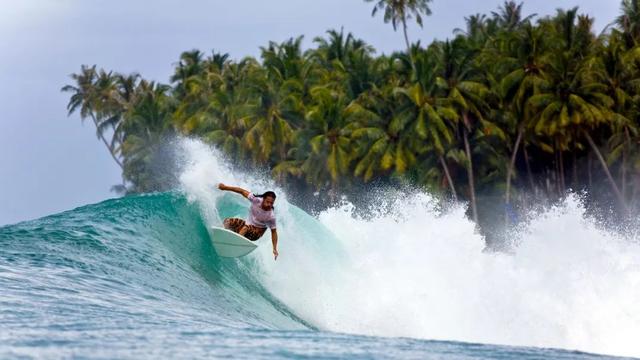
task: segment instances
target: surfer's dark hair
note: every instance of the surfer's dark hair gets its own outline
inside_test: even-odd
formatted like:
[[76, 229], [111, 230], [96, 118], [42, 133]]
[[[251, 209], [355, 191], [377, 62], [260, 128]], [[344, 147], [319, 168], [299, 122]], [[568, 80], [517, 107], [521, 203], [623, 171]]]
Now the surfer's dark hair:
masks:
[[266, 197], [271, 197], [275, 200], [276, 199], [276, 195], [275, 192], [271, 191], [267, 191], [262, 194], [254, 194], [255, 197], [265, 198]]

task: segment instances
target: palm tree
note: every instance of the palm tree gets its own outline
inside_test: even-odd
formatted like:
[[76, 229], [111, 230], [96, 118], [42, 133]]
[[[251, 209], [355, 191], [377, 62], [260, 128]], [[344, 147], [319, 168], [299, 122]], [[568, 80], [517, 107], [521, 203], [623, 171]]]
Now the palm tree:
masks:
[[344, 32], [341, 28], [341, 31], [331, 30], [327, 31], [328, 38], [317, 37], [313, 40], [319, 47], [310, 53], [310, 58], [317, 62], [326, 70], [345, 73], [344, 79], [346, 88], [351, 99], [354, 99], [367, 90], [371, 88], [373, 80], [373, 70], [371, 66], [372, 61], [371, 56], [374, 52], [373, 48], [362, 40], [355, 38], [350, 32], [345, 36]]
[[303, 75], [305, 63], [301, 48], [302, 44], [303, 36], [290, 39], [280, 44], [271, 41], [267, 47], [261, 47], [261, 55], [263, 62], [263, 66], [268, 70], [267, 75], [273, 80], [283, 82], [289, 79], [293, 79]]
[[[551, 23], [543, 23], [543, 27], [557, 35], [558, 39], [556, 50], [568, 52], [576, 59], [580, 60], [586, 57], [595, 39], [591, 31], [593, 25], [594, 19], [587, 16], [578, 14], [578, 7], [567, 10], [558, 9], [557, 14], [551, 21]], [[556, 27], [555, 32], [548, 26]]]
[[[213, 67], [213, 70], [220, 72], [224, 69], [224, 67], [229, 61], [229, 53], [220, 53], [213, 50], [211, 54], [206, 60], [205, 65], [205, 69], [208, 67]], [[210, 68], [209, 71], [213, 71]]]
[[313, 102], [306, 113], [306, 119], [308, 123], [306, 131], [300, 136], [301, 140], [308, 142], [310, 151], [302, 165], [302, 169], [310, 181], [322, 186], [326, 181], [330, 182], [332, 190], [335, 194], [341, 181], [347, 175], [351, 161], [351, 154], [350, 150], [351, 142], [350, 136], [353, 126], [349, 127], [350, 117], [357, 109], [356, 104], [350, 105], [345, 94], [320, 85], [312, 89]]
[[465, 17], [466, 29], [455, 28], [454, 34], [458, 36], [464, 36], [467, 40], [471, 48], [478, 50], [482, 50], [485, 46], [486, 42], [491, 38], [488, 29], [488, 21], [486, 15], [482, 14], [477, 14]]
[[306, 72], [308, 68], [305, 60], [301, 54], [301, 37], [279, 44], [271, 42], [267, 48], [262, 48], [263, 68], [255, 68], [250, 77], [251, 88], [255, 101], [252, 111], [252, 125], [245, 135], [246, 146], [254, 153], [254, 162], [267, 162], [272, 161], [276, 163], [286, 160], [287, 147], [292, 143], [294, 128], [299, 127], [304, 117], [304, 104], [302, 100], [306, 87], [304, 81]]
[[182, 53], [173, 74], [170, 79], [171, 83], [176, 83], [175, 90], [178, 97], [184, 96], [186, 92], [185, 85], [186, 82], [190, 77], [200, 75], [204, 69], [203, 64], [203, 53], [199, 50], [195, 49], [190, 51], [186, 51]]
[[127, 191], [138, 192], [146, 192], [158, 190], [163, 188], [163, 178], [153, 168], [157, 162], [155, 158], [156, 152], [163, 141], [172, 131], [170, 118], [173, 110], [170, 104], [171, 100], [168, 96], [169, 86], [142, 80], [137, 88], [136, 100], [125, 116], [125, 120], [122, 126], [125, 133], [122, 149], [124, 160], [123, 176], [127, 178], [134, 186]]
[[544, 71], [543, 67], [547, 50], [545, 44], [545, 33], [539, 28], [526, 23], [519, 32], [511, 33], [515, 36], [507, 43], [512, 44], [511, 48], [497, 55], [499, 62], [505, 63], [509, 72], [503, 77], [499, 85], [498, 90], [510, 113], [514, 115], [509, 117], [512, 123], [511, 127], [516, 129], [516, 138], [511, 153], [510, 161], [507, 168], [505, 199], [506, 206], [510, 205], [511, 183], [514, 172], [517, 155], [522, 141], [526, 134], [527, 130], [531, 127], [529, 114], [526, 110], [526, 105], [528, 98], [539, 92], [539, 88], [543, 80]]
[[637, 45], [640, 38], [640, 1], [636, 0], [622, 0], [621, 9], [622, 14], [615, 20], [615, 23], [622, 32], [623, 32], [627, 47], [631, 48]]
[[354, 120], [351, 137], [354, 143], [352, 151], [356, 164], [354, 171], [355, 177], [362, 177], [365, 182], [371, 181], [373, 177], [387, 176], [392, 170], [395, 175], [403, 175], [407, 169], [414, 165], [416, 160], [414, 152], [416, 139], [411, 134], [413, 122], [413, 114], [401, 114], [397, 103], [392, 95], [395, 89], [389, 85], [380, 89], [376, 88], [369, 91], [350, 105], [350, 111]]
[[404, 122], [411, 121], [411, 126], [415, 131], [419, 138], [425, 140], [435, 150], [451, 191], [453, 198], [457, 200], [457, 195], [454, 182], [450, 174], [448, 166], [444, 157], [448, 147], [453, 141], [453, 127], [457, 124], [459, 117], [452, 106], [451, 102], [446, 97], [446, 85], [438, 77], [438, 64], [434, 61], [435, 57], [424, 51], [418, 54], [415, 64], [417, 83], [406, 88], [400, 87], [396, 89], [396, 93], [405, 97], [409, 105], [397, 118], [402, 127], [394, 126], [400, 129], [407, 127]]
[[501, 130], [492, 123], [484, 119], [483, 114], [488, 112], [489, 107], [486, 101], [489, 91], [487, 87], [476, 79], [474, 72], [473, 62], [476, 56], [475, 52], [469, 49], [464, 38], [458, 37], [453, 42], [447, 41], [436, 46], [442, 68], [440, 76], [440, 81], [444, 87], [448, 99], [462, 121], [460, 122], [466, 160], [465, 162], [467, 173], [470, 200], [473, 220], [477, 223], [478, 217], [472, 154], [469, 135], [474, 133], [478, 124], [485, 128], [487, 133], [504, 137]]
[[240, 161], [247, 157], [243, 139], [250, 125], [251, 113], [251, 95], [244, 86], [237, 86], [247, 82], [253, 67], [257, 65], [250, 60], [246, 60], [239, 63], [226, 63], [220, 73], [220, 81], [213, 89], [208, 99], [208, 104], [202, 109], [201, 120], [203, 124], [202, 131], [206, 140], [220, 147], [223, 151], [234, 159]]
[[339, 32], [334, 29], [326, 31], [328, 38], [318, 37], [313, 38], [313, 42], [317, 44], [317, 48], [314, 52], [313, 56], [321, 62], [324, 67], [328, 68], [332, 68], [332, 62], [336, 60], [343, 64], [347, 63], [348, 59], [347, 52], [353, 51], [355, 38], [352, 33], [344, 34], [344, 30], [342, 27]]
[[632, 119], [638, 115], [638, 109], [633, 96], [640, 90], [640, 79], [638, 79], [638, 66], [640, 62], [640, 53], [634, 50], [626, 51], [623, 42], [621, 34], [614, 32], [605, 39], [606, 43], [601, 45], [590, 59], [589, 67], [593, 72], [594, 77], [602, 81], [607, 88], [606, 94], [614, 100], [614, 117], [612, 123], [613, 134], [609, 140], [610, 153], [607, 162], [612, 163], [622, 157], [621, 172], [621, 193], [626, 199], [627, 178], [626, 174], [628, 166], [630, 152], [634, 145], [631, 137], [638, 134], [637, 124]]
[[525, 24], [530, 22], [537, 14], [533, 14], [522, 18], [522, 11], [523, 3], [518, 4], [514, 1], [505, 1], [503, 6], [499, 7], [498, 12], [491, 12], [498, 26], [508, 31], [513, 31], [518, 27]]
[[407, 49], [407, 53], [412, 57], [410, 43], [407, 32], [407, 21], [415, 17], [416, 22], [421, 28], [423, 25], [422, 17], [431, 15], [431, 10], [428, 4], [433, 0], [364, 0], [367, 2], [375, 2], [375, 5], [372, 11], [372, 17], [379, 11], [384, 11], [384, 23], [391, 23], [395, 32], [398, 25], [402, 25], [403, 32]]
[[190, 76], [174, 88], [180, 88], [180, 94], [174, 97], [179, 101], [173, 117], [174, 126], [184, 134], [200, 133], [205, 131], [206, 125], [203, 121], [203, 117], [210, 102], [211, 98], [224, 82], [222, 71], [217, 64], [205, 63], [203, 66], [202, 74]]
[[[103, 121], [109, 111], [105, 101], [105, 94], [111, 91], [113, 80], [111, 73], [107, 73], [102, 70], [98, 72], [95, 65], [90, 67], [86, 65], [82, 65], [80, 74], [71, 74], [70, 76], [76, 84], [64, 86], [61, 90], [64, 92], [73, 92], [67, 106], [69, 116], [79, 110], [81, 119], [91, 118], [96, 128], [96, 135], [102, 141], [109, 151], [111, 156], [122, 170], [123, 164], [117, 155], [116, 146], [113, 141], [107, 141], [105, 134], [107, 128]], [[108, 120], [106, 123], [111, 124]]]
[[115, 83], [116, 91], [111, 93], [111, 100], [114, 104], [113, 106], [114, 110], [109, 118], [101, 122], [102, 128], [111, 128], [113, 132], [111, 143], [112, 147], [116, 153], [120, 154], [125, 133], [122, 128], [124, 121], [124, 114], [128, 111], [132, 104], [136, 99], [137, 89], [140, 79], [140, 75], [136, 73], [127, 75], [115, 74]]
[[568, 144], [581, 137], [586, 139], [592, 150], [596, 155], [608, 179], [612, 189], [619, 201], [622, 209], [626, 210], [626, 202], [610, 172], [607, 164], [601, 152], [590, 134], [593, 130], [602, 126], [608, 126], [615, 113], [611, 110], [615, 102], [606, 94], [607, 88], [605, 84], [590, 76], [588, 69], [583, 66], [576, 67], [570, 53], [564, 52], [553, 57], [548, 65], [548, 72], [540, 93], [531, 97], [528, 104], [535, 113], [535, 130], [537, 134], [553, 138], [557, 150], [567, 149]]

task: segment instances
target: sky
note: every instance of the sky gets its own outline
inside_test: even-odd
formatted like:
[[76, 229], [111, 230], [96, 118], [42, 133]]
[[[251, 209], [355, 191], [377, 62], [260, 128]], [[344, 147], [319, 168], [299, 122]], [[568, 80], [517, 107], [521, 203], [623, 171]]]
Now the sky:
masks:
[[[402, 34], [383, 22], [381, 16], [371, 17], [372, 4], [359, 0], [156, 0], [151, 2], [139, 0], [0, 0], [0, 225], [36, 218], [115, 197], [109, 188], [120, 181], [120, 171], [102, 143], [98, 141], [91, 121], [82, 123], [78, 115], [67, 116], [66, 106], [70, 95], [60, 92], [60, 88], [70, 82], [69, 74], [79, 71], [83, 63], [123, 73], [137, 72], [150, 79], [166, 83], [182, 51], [198, 49], [208, 53], [212, 50], [229, 53], [233, 59], [258, 55], [260, 46], [300, 35], [305, 35], [304, 45], [310, 47], [314, 37], [324, 35], [327, 30], [341, 28], [368, 42], [380, 52], [387, 53], [405, 48]], [[425, 20], [424, 27], [410, 26], [409, 31], [410, 40], [424, 43], [450, 37], [454, 28], [464, 28], [464, 16], [494, 11], [504, 2], [496, 0], [433, 0], [431, 7], [434, 14]], [[581, 11], [595, 17], [595, 30], [599, 32], [619, 14], [620, 2], [616, 0], [527, 0], [524, 5], [524, 14], [552, 15], [556, 8], [580, 7]]]

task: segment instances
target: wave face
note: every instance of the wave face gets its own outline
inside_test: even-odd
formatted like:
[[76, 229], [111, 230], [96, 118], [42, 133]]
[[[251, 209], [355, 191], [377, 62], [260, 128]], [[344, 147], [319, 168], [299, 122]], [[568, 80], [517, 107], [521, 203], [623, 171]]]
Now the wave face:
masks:
[[[600, 229], [573, 196], [562, 205], [537, 214], [513, 236], [509, 252], [488, 252], [461, 205], [443, 209], [427, 194], [415, 192], [371, 198], [373, 209], [365, 219], [348, 203], [313, 217], [287, 202], [286, 194], [278, 188], [277, 214], [280, 258], [273, 262], [268, 234], [255, 252], [241, 259], [224, 259], [216, 256], [206, 229], [226, 217], [246, 215], [247, 203], [239, 196], [214, 190], [215, 184], [223, 182], [259, 191], [274, 187], [264, 178], [232, 172], [217, 152], [194, 140], [181, 140], [176, 143], [181, 167], [177, 191], [114, 199], [32, 221], [0, 228], [0, 357], [60, 357], [75, 356], [140, 357], [202, 357], [219, 356], [263, 358], [329, 357], [480, 358], [598, 357], [587, 354], [541, 348], [555, 348], [640, 357], [640, 306], [640, 247], [634, 235], [619, 235]], [[465, 344], [460, 342], [526, 346], [531, 348]]]

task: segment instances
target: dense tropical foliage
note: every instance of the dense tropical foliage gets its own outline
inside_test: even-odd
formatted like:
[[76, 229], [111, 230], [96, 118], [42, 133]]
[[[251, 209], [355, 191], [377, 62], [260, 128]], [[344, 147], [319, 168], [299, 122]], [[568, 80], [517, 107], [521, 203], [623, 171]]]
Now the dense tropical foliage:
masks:
[[466, 18], [466, 29], [457, 29], [452, 40], [435, 41], [425, 48], [418, 43], [409, 44], [405, 22], [414, 17], [422, 26], [423, 16], [430, 15], [429, 1], [375, 1], [374, 13], [384, 11], [384, 19], [404, 28], [408, 51], [378, 56], [372, 47], [348, 32], [332, 30], [313, 40], [314, 47], [304, 50], [301, 37], [262, 46], [260, 60], [250, 57], [237, 61], [222, 53], [205, 54], [197, 50], [183, 52], [168, 85], [148, 81], [136, 74], [123, 75], [84, 65], [63, 90], [71, 93], [68, 110], [94, 122], [99, 137], [122, 170], [123, 182], [117, 189], [127, 192], [153, 191], [164, 186], [154, 172], [162, 143], [175, 134], [199, 137], [220, 149], [238, 165], [268, 168], [275, 180], [299, 194], [319, 193], [322, 200], [333, 201], [340, 195], [354, 194], [372, 184], [421, 186], [447, 197], [470, 201], [469, 215], [477, 221], [481, 193], [510, 207], [528, 201], [526, 193], [550, 199], [561, 197], [568, 189], [605, 189], [592, 192], [594, 200], [615, 199], [611, 204], [623, 213], [636, 206], [640, 195], [639, 111], [640, 107], [640, 8], [638, 0], [622, 0], [621, 15], [602, 35], [593, 33], [593, 18], [579, 13], [578, 9], [560, 10], [552, 16], [522, 15], [522, 5], [510, 0], [490, 15], [477, 14]]

